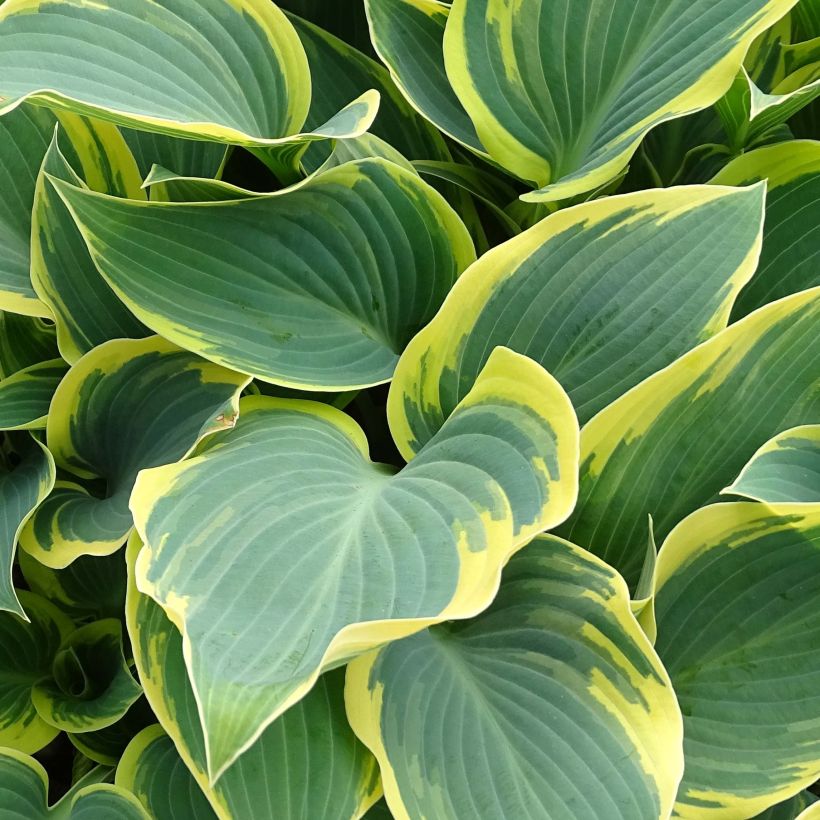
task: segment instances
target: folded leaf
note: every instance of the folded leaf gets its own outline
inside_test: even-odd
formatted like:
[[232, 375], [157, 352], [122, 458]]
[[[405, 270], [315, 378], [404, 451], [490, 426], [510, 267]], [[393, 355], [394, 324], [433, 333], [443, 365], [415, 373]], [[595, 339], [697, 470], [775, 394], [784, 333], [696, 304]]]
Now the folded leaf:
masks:
[[[410, 107], [391, 79], [385, 68], [359, 51], [321, 28], [289, 13], [288, 18], [298, 34], [307, 55], [313, 80], [313, 93], [306, 123], [306, 127], [316, 127], [333, 115], [343, 104], [369, 89], [377, 89], [381, 97], [378, 114], [370, 130], [374, 134], [382, 138], [409, 159], [422, 158], [448, 159], [450, 155], [442, 136]], [[330, 152], [329, 145], [311, 147], [305, 164], [313, 171]]]
[[80, 627], [65, 639], [57, 651], [49, 674], [37, 683], [32, 690], [32, 701], [41, 719], [61, 730], [71, 732], [92, 732], [112, 725], [122, 718], [143, 692], [132, 676], [124, 654], [121, 622], [117, 619], [107, 619]]
[[529, 2], [502, 0], [455, 0], [444, 34], [444, 54], [448, 80], [476, 127], [479, 138], [491, 157], [512, 173], [542, 188], [524, 198], [532, 201], [562, 199], [594, 189], [616, 176], [625, 166], [648, 130], [665, 121], [711, 105], [729, 88], [752, 41], [794, 5], [794, 0], [642, 0], [626, 3], [568, 0]]
[[59, 355], [56, 340], [54, 326], [40, 318], [25, 316], [10, 312], [0, 311], [0, 373], [5, 379], [30, 366], [57, 359]]
[[715, 497], [734, 478], [754, 451], [779, 431], [820, 418], [820, 394], [817, 389], [816, 363], [820, 357], [820, 288], [790, 296], [756, 311], [645, 381], [598, 414], [583, 430], [581, 438], [581, 480], [579, 501], [574, 514], [559, 534], [591, 550], [624, 574], [630, 584], [636, 583], [646, 549], [648, 515], [652, 515], [656, 539], [660, 542], [680, 520]]
[[[62, 642], [73, 629], [73, 624], [59, 609], [45, 599], [21, 589], [17, 594], [27, 614], [29, 623], [14, 613], [0, 612], [0, 746], [6, 746], [28, 753], [35, 753], [52, 741], [58, 735], [58, 730], [40, 718], [31, 700], [31, 692], [35, 683], [50, 673], [52, 661]], [[0, 777], [0, 789], [3, 781]]]
[[41, 764], [32, 757], [9, 748], [0, 748], [0, 811], [4, 820], [107, 820], [112, 817], [121, 820], [151, 820], [134, 796], [124, 789], [109, 784], [92, 782], [88, 786], [82, 781], [74, 787], [52, 807], [48, 808], [48, 776]]
[[567, 817], [602, 820], [668, 818], [683, 769], [681, 718], [668, 676], [630, 612], [628, 592], [621, 577], [597, 558], [560, 539], [542, 536], [516, 555], [506, 567], [498, 597], [488, 610], [471, 621], [434, 627], [352, 661], [347, 672], [346, 701], [353, 728], [378, 757], [388, 804], [395, 818]]
[[763, 246], [757, 272], [738, 298], [732, 313], [733, 322], [769, 302], [798, 291], [820, 285], [820, 224], [814, 216], [820, 206], [820, 142], [801, 140], [760, 148], [742, 155], [730, 163], [713, 178], [712, 184], [740, 186], [752, 184], [760, 180], [767, 180], [768, 188]]
[[781, 506], [778, 515], [759, 503], [734, 503], [709, 506], [694, 513], [673, 529], [659, 553], [656, 604], [658, 631], [657, 650], [671, 678], [684, 718], [685, 774], [677, 797], [676, 816], [695, 819], [750, 817], [813, 783], [820, 775], [820, 742], [816, 728], [820, 719], [820, 613], [816, 604], [820, 590], [820, 506]]
[[155, 722], [156, 718], [144, 697], [139, 697], [119, 720], [106, 727], [90, 731], [69, 732], [67, 736], [72, 745], [84, 756], [97, 763], [107, 766], [116, 766], [128, 745], [139, 732]]
[[389, 406], [391, 429], [405, 458], [429, 440], [472, 385], [495, 345], [504, 345], [541, 363], [567, 390], [582, 423], [626, 391], [725, 326], [735, 297], [754, 271], [761, 245], [763, 188], [741, 191], [700, 186], [643, 192], [599, 200], [557, 212], [480, 258], [457, 282], [435, 319], [408, 346], [397, 369]]
[[0, 379], [0, 430], [42, 429], [46, 427], [46, 420], [51, 400], [56, 389], [68, 369], [68, 365], [61, 359], [52, 359], [25, 368], [4, 379]]
[[117, 768], [116, 784], [134, 794], [153, 818], [180, 820], [207, 820], [217, 817], [204, 794], [178, 754], [173, 742], [160, 726], [155, 724], [146, 728], [130, 742]]
[[[758, 143], [771, 132], [820, 96], [820, 61], [805, 66], [786, 77], [768, 93], [761, 90], [743, 69], [725, 95], [716, 106], [732, 143], [738, 150]], [[818, 57], [820, 49], [816, 49]]]
[[78, 0], [11, 0], [0, 8], [0, 89], [7, 111], [26, 99], [129, 126], [171, 135], [263, 147], [296, 132], [304, 121], [310, 102], [310, 77], [306, 57], [296, 34], [282, 12], [267, 0], [160, 0], [107, 0], [101, 4]]
[[797, 503], [820, 504], [820, 425], [806, 425], [782, 432], [764, 444], [745, 466], [733, 483], [721, 492], [764, 502], [770, 505], [793, 504]]
[[0, 200], [0, 243], [4, 249], [0, 263], [0, 309], [34, 316], [49, 317], [49, 309], [41, 303], [32, 286], [29, 273], [30, 263], [31, 212], [38, 172], [54, 130], [56, 119], [45, 109], [24, 105], [0, 118], [0, 186], [5, 194]]
[[121, 132], [136, 162], [142, 179], [148, 176], [153, 165], [159, 165], [171, 169], [176, 173], [185, 176], [218, 177], [225, 162], [228, 149], [224, 144], [177, 138], [157, 133], [122, 127]]
[[259, 397], [244, 398], [236, 430], [214, 439], [201, 455], [181, 465], [141, 472], [130, 501], [137, 528], [146, 545], [137, 562], [138, 588], [159, 602], [183, 632], [187, 667], [200, 705], [211, 780], [215, 780], [272, 720], [306, 695], [320, 673], [365, 650], [444, 620], [473, 616], [489, 603], [498, 585], [500, 569], [512, 553], [538, 533], [563, 521], [573, 507], [576, 492], [577, 422], [565, 392], [539, 365], [506, 349], [496, 349], [474, 387], [427, 446], [401, 471], [369, 461], [364, 433], [348, 416], [324, 404]]
[[[60, 353], [65, 360], [73, 364], [84, 354], [99, 344], [115, 338], [139, 338], [149, 335], [150, 331], [122, 303], [98, 272], [80, 233], [63, 201], [47, 180], [50, 175], [85, 188], [84, 183], [61, 152], [56, 131], [44, 158], [34, 197], [31, 244], [32, 255], [31, 280], [35, 291], [54, 317]], [[93, 127], [89, 145], [73, 148], [89, 165], [101, 158], [100, 145], [106, 146], [104, 157], [114, 180], [119, 179], [131, 164], [136, 183], [125, 192], [112, 188], [112, 182], [96, 189], [115, 195], [130, 195], [145, 200], [145, 193], [140, 187], [134, 160], [114, 126], [101, 123]], [[119, 154], [111, 150], [112, 131], [122, 150]]]
[[[54, 486], [56, 470], [53, 458], [45, 446], [27, 433], [21, 433], [14, 436], [15, 453], [20, 462], [12, 467], [0, 466], [0, 609], [26, 617], [15, 592], [12, 578], [14, 559], [21, 532], [26, 522], [38, 506], [48, 495]], [[2, 383], [0, 383], [0, 396], [2, 396]]]
[[411, 104], [444, 133], [480, 154], [486, 154], [474, 126], [448, 81], [444, 62], [443, 39], [450, 8], [447, 4], [434, 0], [365, 0], [373, 45], [379, 56], [388, 67], [395, 83]]
[[351, 731], [345, 716], [343, 696], [344, 672], [340, 669], [324, 674], [305, 698], [272, 723], [211, 788], [208, 782], [205, 743], [194, 694], [189, 681], [183, 653], [183, 638], [156, 602], [137, 591], [133, 569], [142, 542], [134, 535], [128, 545], [129, 589], [126, 616], [136, 664], [148, 698], [160, 722], [172, 738], [178, 753], [221, 819], [252, 817], [256, 820], [336, 820], [340, 818], [358, 818], [381, 793], [376, 761]]
[[100, 272], [135, 315], [163, 336], [213, 361], [268, 381], [294, 387], [343, 390], [390, 380], [398, 356], [413, 334], [433, 316], [459, 272], [475, 258], [472, 244], [461, 221], [441, 197], [414, 173], [382, 160], [365, 160], [338, 166], [280, 193], [228, 202], [181, 203], [135, 202], [98, 195], [52, 179], [78, 222]]
[[70, 369], [55, 393], [47, 427], [47, 441], [58, 468], [81, 479], [105, 479], [104, 496], [99, 498], [77, 482], [61, 480], [27, 525], [21, 536], [21, 547], [47, 567], [63, 568], [82, 555], [107, 555], [120, 548], [133, 526], [127, 502], [139, 470], [184, 458], [201, 437], [233, 424], [238, 395], [249, 379], [204, 360], [156, 336], [140, 340], [115, 340], [95, 348]]

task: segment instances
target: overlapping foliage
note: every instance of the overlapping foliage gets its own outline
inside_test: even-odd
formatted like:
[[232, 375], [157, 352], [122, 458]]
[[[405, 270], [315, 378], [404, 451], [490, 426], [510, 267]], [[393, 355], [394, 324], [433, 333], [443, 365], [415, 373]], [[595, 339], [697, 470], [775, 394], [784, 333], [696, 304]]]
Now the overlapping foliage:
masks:
[[266, 0], [6, 0], [0, 7], [0, 669], [0, 819], [379, 820], [566, 820], [809, 818], [819, 815], [812, 787], [820, 777], [820, 216], [820, 3], [809, 0]]

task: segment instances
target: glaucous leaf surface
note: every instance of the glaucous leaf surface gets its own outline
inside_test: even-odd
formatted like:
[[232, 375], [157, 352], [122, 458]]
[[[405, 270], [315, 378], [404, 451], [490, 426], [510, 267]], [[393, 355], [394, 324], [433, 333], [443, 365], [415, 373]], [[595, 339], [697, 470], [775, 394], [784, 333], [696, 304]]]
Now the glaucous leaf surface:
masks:
[[[57, 137], [66, 132], [62, 129], [55, 133], [45, 154], [35, 190], [31, 232], [31, 281], [36, 293], [49, 310], [55, 321], [58, 346], [62, 357], [71, 364], [99, 344], [114, 338], [139, 338], [149, 335], [149, 331], [118, 298], [98, 272], [80, 233], [67, 208], [48, 180], [50, 176], [87, 188], [86, 184], [75, 171], [61, 151]], [[134, 160], [117, 128], [107, 123], [94, 123], [88, 130], [87, 139], [76, 148], [81, 163], [92, 168], [102, 149], [108, 165], [105, 183], [97, 188], [103, 192], [145, 199]], [[124, 184], [122, 179], [130, 177], [133, 184]]]
[[732, 484], [721, 492], [763, 502], [773, 506], [783, 504], [820, 504], [820, 425], [805, 425], [782, 432], [764, 444], [752, 457]]
[[130, 504], [144, 546], [137, 563], [137, 586], [158, 602], [183, 633], [187, 666], [201, 710], [211, 780], [215, 780], [270, 722], [305, 695], [321, 673], [361, 652], [440, 621], [472, 616], [492, 601], [505, 560], [534, 536], [566, 519], [576, 498], [578, 426], [571, 404], [558, 383], [534, 361], [501, 347], [492, 355], [474, 387], [418, 455], [402, 470], [369, 461], [365, 435], [351, 418], [326, 404], [261, 397], [243, 398], [236, 430], [213, 439], [197, 456], [180, 465], [140, 473]]
[[820, 505], [780, 505], [777, 513], [758, 503], [728, 503], [704, 507], [682, 521], [669, 535], [659, 554], [656, 605], [658, 632], [656, 648], [670, 676], [684, 717], [685, 772], [675, 807], [678, 817], [701, 819], [752, 816], [812, 784], [820, 775], [820, 742], [815, 728], [820, 718], [820, 643], [820, 613], [816, 605], [820, 584]]
[[129, 543], [129, 588], [126, 615], [136, 663], [147, 696], [163, 728], [173, 740], [178, 753], [220, 818], [253, 816], [255, 820], [334, 820], [359, 817], [382, 794], [375, 759], [354, 735], [345, 716], [343, 696], [344, 671], [339, 669], [324, 674], [308, 694], [269, 726], [212, 787], [208, 780], [205, 742], [196, 701], [185, 664], [182, 636], [155, 601], [137, 590], [133, 570], [142, 543], [134, 534]]
[[94, 4], [81, 0], [10, 0], [0, 10], [0, 91], [6, 111], [27, 99], [56, 108], [91, 115], [124, 125], [173, 135], [256, 146], [269, 144], [294, 133], [303, 125], [310, 101], [310, 78], [306, 57], [296, 34], [282, 12], [267, 0], [161, 0], [110, 0]]
[[481, 257], [456, 283], [435, 319], [412, 340], [399, 363], [389, 406], [392, 431], [405, 458], [428, 440], [467, 393], [496, 345], [506, 346], [541, 363], [566, 389], [583, 423], [642, 380], [726, 326], [735, 297], [754, 272], [760, 250], [764, 188], [741, 189], [692, 186], [606, 198], [557, 212]]
[[587, 820], [668, 818], [683, 769], [681, 718], [668, 676], [631, 613], [626, 585], [616, 572], [595, 557], [565, 541], [550, 536], [538, 538], [512, 558], [504, 572], [500, 591], [490, 608], [472, 620], [436, 626], [354, 660], [348, 670], [346, 698], [351, 724], [379, 759], [388, 806], [396, 818], [521, 818], [570, 817]]
[[460, 272], [475, 258], [472, 243], [463, 224], [442, 197], [412, 172], [384, 160], [370, 159], [335, 167], [279, 193], [227, 202], [178, 203], [129, 201], [102, 196], [52, 179], [77, 221], [101, 274], [137, 317], [166, 338], [213, 361], [273, 383], [310, 389], [350, 389], [388, 381], [405, 344], [434, 314]]
[[817, 419], [820, 411], [816, 364], [820, 355], [820, 289], [814, 288], [777, 301], [739, 321], [646, 380], [599, 413], [582, 429], [580, 495], [574, 513], [559, 533], [592, 551], [618, 569], [633, 586], [638, 578], [646, 547], [648, 514], [654, 519], [655, 536], [659, 542], [687, 515], [715, 498], [736, 476], [758, 447], [781, 431]]
[[736, 321], [754, 310], [791, 293], [820, 285], [820, 225], [815, 217], [820, 205], [820, 141], [799, 140], [760, 148], [742, 155], [730, 163], [711, 180], [715, 184], [736, 186], [749, 185], [765, 179], [768, 187], [763, 244], [759, 264], [754, 276], [738, 297], [732, 312], [732, 321]]

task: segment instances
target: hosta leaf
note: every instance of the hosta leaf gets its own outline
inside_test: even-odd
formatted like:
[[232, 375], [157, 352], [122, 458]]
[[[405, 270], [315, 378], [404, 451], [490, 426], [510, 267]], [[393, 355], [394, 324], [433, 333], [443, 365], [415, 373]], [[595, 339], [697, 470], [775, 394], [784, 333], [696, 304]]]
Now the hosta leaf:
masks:
[[27, 614], [29, 623], [14, 613], [0, 612], [0, 745], [14, 748], [27, 753], [34, 753], [44, 747], [58, 734], [58, 730], [40, 718], [31, 700], [31, 691], [36, 682], [50, 673], [52, 661], [63, 640], [74, 629], [71, 621], [50, 602], [28, 591], [18, 591], [18, 596]]
[[307, 696], [270, 725], [211, 788], [208, 782], [205, 743], [194, 695], [185, 666], [182, 637], [156, 602], [137, 591], [132, 567], [142, 543], [134, 536], [129, 544], [129, 595], [126, 613], [136, 664], [147, 695], [157, 716], [220, 818], [252, 817], [256, 820], [334, 820], [358, 818], [381, 793], [376, 762], [348, 725], [343, 702], [344, 671], [338, 668], [321, 676]]
[[488, 610], [473, 620], [435, 627], [354, 660], [348, 670], [346, 702], [353, 727], [379, 759], [388, 805], [396, 818], [522, 818], [571, 817], [580, 820], [630, 820], [668, 817], [683, 769], [681, 718], [668, 676], [630, 612], [628, 593], [623, 580], [599, 559], [559, 538], [538, 538], [513, 558], [505, 570], [499, 595]]
[[451, 86], [475, 124], [481, 143], [498, 163], [520, 177], [545, 187], [525, 199], [560, 200], [593, 189], [615, 177], [627, 164], [646, 132], [661, 122], [711, 105], [729, 88], [752, 41], [794, 5], [794, 0], [646, 0], [602, 3], [597, 0], [534, 2], [499, 0], [455, 0], [444, 34], [445, 63]]
[[820, 776], [820, 743], [816, 729], [820, 716], [820, 643], [820, 612], [816, 604], [820, 586], [820, 506], [783, 506], [779, 515], [759, 503], [734, 503], [709, 506], [694, 513], [672, 530], [659, 554], [656, 605], [658, 629], [657, 650], [669, 673], [684, 716], [685, 771], [676, 808], [678, 816], [695, 819], [748, 817], [796, 793]]
[[388, 67], [396, 84], [411, 104], [443, 132], [480, 154], [485, 153], [473, 124], [449, 84], [444, 64], [443, 39], [450, 6], [437, 0], [365, 0], [372, 41], [379, 56]]
[[272, 3], [261, 0], [165, 0], [107, 0], [101, 4], [79, 0], [9, 0], [0, 9], [0, 90], [7, 111], [26, 99], [145, 130], [250, 146], [266, 146], [296, 132], [304, 121], [310, 101], [310, 76], [305, 56], [297, 35], [281, 11]]
[[432, 317], [458, 274], [475, 256], [464, 225], [441, 197], [414, 173], [382, 160], [363, 160], [331, 169], [281, 193], [233, 201], [189, 204], [127, 201], [96, 194], [53, 180], [76, 218], [101, 273], [134, 314], [163, 336], [214, 361], [268, 381], [289, 386], [341, 390], [389, 381], [399, 354], [414, 333]]
[[815, 366], [820, 356], [820, 288], [780, 300], [748, 316], [645, 381], [598, 414], [581, 432], [581, 486], [578, 506], [561, 534], [595, 553], [620, 570], [634, 585], [646, 551], [647, 516], [652, 514], [656, 539], [660, 542], [680, 520], [715, 497], [734, 478], [754, 451], [779, 431], [820, 418], [820, 399]]
[[146, 196], [141, 189], [141, 175], [133, 155], [118, 128], [110, 123], [60, 110], [57, 115], [60, 133], [65, 134], [68, 159], [87, 185], [93, 190], [109, 193], [113, 195], [141, 199]]
[[657, 547], [654, 536], [654, 526], [650, 515], [649, 522], [649, 534], [644, 562], [630, 604], [631, 611], [653, 645], [657, 635], [657, 628], [654, 609], [654, 599], [656, 588]]
[[123, 788], [103, 783], [79, 784], [50, 809], [47, 804], [48, 792], [48, 777], [44, 768], [33, 758], [9, 748], [0, 748], [0, 820], [90, 820], [151, 820], [134, 796]]
[[785, 76], [786, 70], [784, 58], [784, 47], [788, 46], [792, 40], [792, 20], [794, 13], [794, 6], [792, 12], [782, 17], [773, 25], [759, 35], [749, 48], [743, 62], [743, 69], [755, 83], [762, 87], [771, 88]]
[[730, 185], [748, 185], [763, 179], [769, 181], [763, 246], [757, 272], [738, 298], [732, 313], [732, 320], [736, 320], [769, 302], [803, 289], [820, 285], [820, 225], [814, 216], [820, 206], [820, 142], [804, 140], [763, 147], [740, 156], [728, 165], [711, 181], [715, 184]]
[[161, 166], [154, 165], [144, 180], [144, 187], [150, 191], [150, 199], [156, 201], [189, 202], [221, 201], [249, 198], [266, 195], [219, 180], [200, 177], [192, 177], [182, 176]]
[[49, 599], [76, 621], [99, 620], [114, 617], [121, 617], [125, 601], [126, 581], [126, 569], [122, 553], [116, 553], [106, 556], [81, 556], [64, 569], [53, 569], [44, 565], [21, 549], [18, 558], [19, 566], [29, 588], [34, 592]]
[[132, 676], [124, 654], [121, 622], [115, 618], [96, 622], [80, 627], [65, 639], [55, 655], [50, 674], [38, 682], [32, 691], [32, 701], [38, 714], [45, 722], [62, 730], [72, 732], [94, 731], [112, 725], [122, 718], [141, 694], [141, 687]]
[[53, 134], [56, 120], [52, 114], [44, 109], [24, 105], [0, 118], [0, 188], [5, 193], [0, 200], [0, 243], [4, 249], [0, 263], [0, 309], [34, 316], [49, 317], [49, 310], [39, 299], [32, 286], [30, 278], [30, 256], [31, 212], [37, 177], [43, 157]]
[[68, 369], [68, 365], [61, 359], [53, 359], [27, 367], [0, 381], [0, 430], [41, 429], [46, 427], [46, 418], [54, 392]]
[[820, 425], [806, 425], [782, 432], [764, 444], [752, 457], [735, 480], [723, 493], [741, 496], [773, 505], [801, 503], [811, 503], [820, 504]]
[[217, 177], [223, 166], [228, 148], [223, 144], [194, 140], [181, 139], [157, 133], [126, 128], [122, 128], [121, 132], [137, 164], [141, 178], [145, 180], [154, 164], [166, 167], [183, 176]]
[[820, 2], [817, 0], [801, 0], [794, 8], [791, 15], [792, 21], [796, 34], [799, 39], [811, 39], [820, 36]]
[[331, 5], [322, 0], [282, 0], [277, 4], [282, 8], [293, 13], [325, 30], [366, 54], [372, 55], [373, 51], [370, 39], [367, 20], [362, 0], [339, 0]]
[[[307, 127], [315, 127], [326, 120], [345, 103], [373, 87], [380, 92], [381, 98], [378, 115], [371, 129], [372, 133], [382, 138], [409, 159], [422, 158], [448, 159], [449, 152], [440, 134], [411, 108], [394, 84], [385, 68], [359, 51], [320, 28], [296, 16], [288, 15], [299, 36], [307, 55], [313, 79], [313, 93], [306, 123]], [[314, 171], [331, 150], [323, 145], [312, 147], [304, 163]]]
[[49, 493], [54, 485], [56, 471], [53, 459], [47, 448], [27, 433], [16, 434], [13, 440], [19, 463], [10, 468], [0, 467], [0, 610], [5, 610], [26, 617], [13, 587], [12, 574], [14, 557], [22, 528], [33, 512]]
[[100, 729], [68, 734], [68, 739], [81, 754], [97, 763], [107, 766], [116, 766], [128, 745], [139, 732], [155, 722], [156, 718], [144, 697], [141, 697], [131, 705], [122, 718], [108, 726]]
[[[98, 272], [80, 233], [63, 201], [47, 180], [48, 175], [85, 187], [60, 150], [56, 131], [44, 158], [35, 193], [31, 240], [32, 258], [31, 278], [35, 291], [54, 317], [59, 348], [63, 358], [72, 363], [99, 344], [114, 338], [143, 337], [150, 333], [118, 298]], [[122, 166], [135, 161], [125, 148], [126, 157], [119, 163], [117, 153], [106, 151], [104, 156], [111, 165], [114, 177], [121, 176]], [[89, 156], [80, 148], [76, 149], [80, 155], [89, 160], [100, 156], [98, 143], [91, 143]], [[140, 199], [146, 198], [133, 167]], [[107, 125], [118, 141], [123, 139], [113, 126]], [[95, 127], [96, 137], [101, 140], [106, 133]], [[109, 193], [118, 193], [107, 185], [100, 190]], [[103, 144], [110, 148], [110, 141]]]
[[805, 107], [820, 95], [820, 42], [782, 46], [780, 50], [786, 65], [791, 71], [765, 92], [743, 68], [725, 96], [715, 106], [735, 150], [754, 145]]
[[[443, 620], [468, 617], [487, 606], [496, 588], [501, 565], [528, 539], [563, 520], [575, 504], [577, 424], [572, 407], [559, 385], [537, 364], [506, 349], [496, 349], [474, 387], [427, 446], [402, 470], [370, 462], [363, 432], [348, 416], [324, 404], [259, 397], [244, 398], [237, 429], [215, 439], [202, 455], [179, 466], [142, 472], [130, 502], [138, 530], [146, 545], [137, 562], [138, 588], [159, 602], [183, 631], [187, 664], [200, 708], [211, 778], [215, 780], [273, 719], [305, 695], [321, 672], [362, 651]], [[217, 629], [212, 614], [220, 611]]]
[[517, 195], [515, 188], [486, 170], [473, 166], [452, 162], [430, 161], [416, 161], [412, 164], [423, 177], [442, 180], [463, 189], [481, 201], [501, 224], [508, 236], [515, 236], [521, 232], [521, 227], [507, 212], [502, 206], [516, 201]]
[[30, 366], [58, 358], [58, 354], [54, 326], [39, 318], [0, 311], [0, 373], [4, 377], [8, 377]]
[[643, 192], [600, 200], [558, 212], [485, 255], [459, 279], [438, 315], [409, 345], [398, 366], [389, 406], [392, 431], [405, 457], [431, 437], [470, 388], [494, 347], [502, 344], [539, 362], [566, 388], [582, 422], [642, 380], [725, 326], [736, 294], [753, 273], [760, 247], [764, 190], [717, 189], [703, 186]]
[[97, 497], [75, 482], [61, 480], [50, 497], [36, 512], [21, 536], [21, 547], [48, 567], [63, 568], [82, 555], [109, 555], [124, 543], [133, 524], [127, 502], [139, 470], [182, 459], [204, 435], [233, 424], [238, 394], [249, 379], [204, 360], [156, 336], [140, 340], [113, 340], [90, 351], [72, 367], [55, 393], [47, 429], [47, 441], [59, 469], [83, 479], [105, 479], [105, 496]]
[[177, 752], [173, 742], [158, 724], [143, 729], [129, 744], [117, 768], [116, 784], [135, 794], [154, 819], [161, 820], [206, 820], [217, 817], [204, 794]]

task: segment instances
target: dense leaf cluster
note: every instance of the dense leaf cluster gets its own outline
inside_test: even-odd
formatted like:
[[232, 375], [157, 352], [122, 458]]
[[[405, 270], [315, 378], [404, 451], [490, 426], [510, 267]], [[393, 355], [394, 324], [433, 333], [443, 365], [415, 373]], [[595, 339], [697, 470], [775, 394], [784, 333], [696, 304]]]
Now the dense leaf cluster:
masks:
[[820, 775], [820, 132], [820, 2], [812, 0], [179, 0], [8, 0], [0, 5], [0, 604], [0, 820], [346, 820], [350, 818], [422, 820], [727, 820], [820, 818], [813, 789]]

